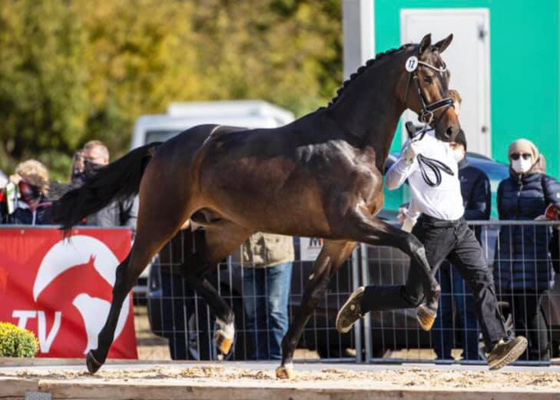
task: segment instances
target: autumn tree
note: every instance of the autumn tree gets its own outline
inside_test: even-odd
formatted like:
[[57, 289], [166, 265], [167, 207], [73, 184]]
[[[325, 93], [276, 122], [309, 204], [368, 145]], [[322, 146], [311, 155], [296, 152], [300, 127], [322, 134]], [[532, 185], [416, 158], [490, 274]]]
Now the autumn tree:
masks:
[[43, 160], [60, 180], [67, 177], [72, 153], [92, 137], [105, 141], [115, 156], [127, 150], [134, 121], [142, 114], [163, 113], [171, 101], [261, 98], [287, 108], [300, 115], [311, 111], [331, 98], [341, 80], [341, 19], [340, 0], [197, 0], [41, 0], [0, 0], [0, 168], [10, 171], [17, 161], [31, 157]]

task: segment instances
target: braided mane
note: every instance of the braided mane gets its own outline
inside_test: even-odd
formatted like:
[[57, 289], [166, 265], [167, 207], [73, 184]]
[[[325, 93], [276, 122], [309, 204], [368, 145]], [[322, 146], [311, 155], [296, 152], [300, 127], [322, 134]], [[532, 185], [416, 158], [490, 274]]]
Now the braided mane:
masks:
[[349, 78], [343, 82], [341, 86], [337, 91], [336, 95], [329, 103], [327, 107], [331, 106], [339, 99], [341, 95], [347, 87], [367, 70], [373, 66], [377, 64], [378, 61], [387, 57], [388, 56], [405, 49], [412, 44], [405, 44], [400, 47], [396, 49], [391, 49], [385, 52], [379, 53], [374, 58], [367, 61], [365, 65], [360, 66], [356, 72], [351, 74]]

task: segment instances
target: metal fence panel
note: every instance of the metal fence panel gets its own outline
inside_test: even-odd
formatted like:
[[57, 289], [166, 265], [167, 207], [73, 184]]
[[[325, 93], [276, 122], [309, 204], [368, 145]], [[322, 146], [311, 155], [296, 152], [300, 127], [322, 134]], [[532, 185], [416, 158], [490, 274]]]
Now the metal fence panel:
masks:
[[[473, 299], [464, 282], [455, 283], [452, 266], [442, 266], [437, 279], [450, 279], [450, 289], [442, 293], [441, 310], [446, 310], [445, 318], [439, 316], [432, 332], [425, 332], [418, 327], [415, 309], [398, 310], [369, 313], [363, 321], [359, 322], [351, 333], [341, 335], [334, 329], [337, 312], [351, 292], [358, 286], [372, 284], [395, 285], [404, 283], [408, 274], [409, 257], [392, 247], [359, 245], [346, 263], [332, 279], [326, 293], [306, 325], [299, 346], [314, 352], [300, 353], [309, 358], [320, 357], [324, 360], [335, 360], [377, 362], [432, 362], [437, 358], [433, 348], [451, 347], [453, 359], [444, 362], [484, 363], [484, 352], [479, 350], [482, 341], [472, 315], [464, 313], [462, 304], [472, 304]], [[148, 297], [150, 322], [155, 332], [170, 339], [170, 349], [174, 358], [193, 359], [217, 359], [213, 337], [214, 329], [214, 315], [204, 300], [190, 288], [179, 270], [187, 252], [192, 251], [191, 237], [182, 232], [165, 247], [155, 261], [150, 274]], [[514, 261], [516, 257], [504, 257], [499, 238], [500, 231], [509, 233], [508, 226], [523, 230], [523, 240], [532, 240], [531, 246], [520, 242], [522, 263], [512, 264], [512, 268], [534, 265], [545, 260], [532, 248], [545, 241], [554, 254], [548, 267], [551, 271], [560, 264], [559, 256], [552, 243], [560, 247], [557, 236], [552, 237], [552, 227], [560, 227], [560, 223], [525, 221], [481, 221], [469, 223], [478, 230], [484, 254], [491, 271], [497, 263]], [[552, 357], [558, 357], [560, 345], [560, 284], [555, 284], [552, 289], [538, 295], [527, 290], [516, 291], [517, 298], [512, 300], [511, 293], [498, 286], [497, 293], [501, 308], [511, 329], [515, 328], [515, 315], [520, 316], [520, 308], [528, 301], [539, 301], [544, 317], [543, 329], [527, 328], [520, 332], [519, 322], [516, 333], [535, 337], [536, 348], [543, 347], [536, 334], [544, 330], [548, 340]], [[208, 276], [236, 315], [236, 338], [234, 350], [226, 359], [245, 360], [251, 356], [254, 342], [246, 327], [247, 319], [244, 306], [248, 298], [242, 287], [242, 280], [246, 269], [230, 257]], [[290, 318], [294, 315], [301, 303], [305, 286], [312, 268], [312, 262], [299, 260], [299, 239], [295, 237], [296, 260], [293, 265], [289, 306]], [[461, 357], [465, 348], [481, 355], [478, 360], [466, 360]], [[510, 246], [516, 236], [512, 233], [507, 242]], [[529, 363], [549, 362], [542, 359]]]
[[[439, 360], [445, 362], [485, 363], [481, 337], [474, 316], [462, 311], [467, 303], [467, 311], [472, 311], [474, 300], [465, 282], [451, 280], [450, 287], [442, 293], [438, 318], [431, 332], [425, 332], [419, 328], [414, 309], [372, 312], [366, 317], [366, 330], [364, 343], [367, 361], [377, 362], [399, 361], [432, 362], [436, 357], [435, 347], [439, 349], [440, 357], [444, 356], [444, 347], [452, 347], [452, 360]], [[550, 249], [558, 248], [558, 236], [552, 237], [553, 227], [560, 227], [559, 223], [528, 221], [480, 221], [470, 223], [478, 232], [488, 266], [496, 279], [500, 277], [494, 266], [500, 263], [519, 275], [520, 270], [531, 271], [536, 263], [542, 263], [552, 276], [553, 267], [560, 263], [557, 250], [548, 262], [535, 248], [543, 242]], [[502, 312], [507, 319], [507, 327], [519, 335], [531, 337], [533, 349], [542, 350], [540, 355], [524, 361], [528, 364], [540, 364], [549, 362], [544, 356], [546, 352], [543, 344], [548, 337], [550, 355], [559, 357], [560, 337], [560, 285], [556, 282], [551, 290], [541, 293], [530, 290], [531, 285], [528, 278], [521, 289], [511, 290], [497, 285], [497, 295]], [[410, 261], [401, 251], [388, 247], [368, 247], [364, 252], [364, 284], [381, 285], [398, 285], [405, 283]], [[539, 304], [544, 316], [537, 328], [528, 324], [527, 306]], [[509, 247], [516, 246], [517, 256], [504, 257], [499, 238], [501, 228], [508, 236], [502, 239]], [[446, 278], [455, 279], [453, 273], [458, 275], [452, 266], [444, 263], [436, 275], [439, 281]], [[447, 308], [446, 318], [441, 318], [441, 311]], [[464, 356], [471, 348], [470, 359]], [[518, 230], [512, 234], [510, 227]], [[477, 352], [480, 357], [474, 361]], [[514, 243], [516, 237], [519, 243]], [[534, 280], [540, 279], [535, 275]]]
[[[180, 270], [186, 254], [192, 250], [192, 236], [187, 232], [180, 232], [160, 253], [153, 263], [150, 272], [147, 300], [151, 327], [155, 333], [169, 339], [171, 356], [176, 359], [214, 359], [218, 357], [213, 339], [215, 316], [203, 298], [190, 288]], [[331, 280], [326, 294], [312, 314], [304, 330], [299, 346], [314, 352], [300, 352], [304, 357], [352, 361], [362, 358], [361, 333], [341, 335], [335, 330], [335, 321], [338, 310], [356, 286], [355, 277], [360, 275], [359, 253], [355, 253]], [[233, 352], [225, 358], [232, 360], [242, 360], [249, 359], [253, 353], [256, 333], [247, 331], [247, 317], [244, 303], [250, 299], [243, 291], [243, 278], [247, 270], [231, 256], [219, 264], [216, 270], [210, 272], [208, 277], [224, 299], [234, 311], [236, 318], [236, 338]], [[292, 269], [291, 289], [288, 304], [290, 319], [296, 313], [302, 300], [305, 285], [308, 279], [313, 263], [299, 260], [299, 238], [294, 239], [296, 257]]]

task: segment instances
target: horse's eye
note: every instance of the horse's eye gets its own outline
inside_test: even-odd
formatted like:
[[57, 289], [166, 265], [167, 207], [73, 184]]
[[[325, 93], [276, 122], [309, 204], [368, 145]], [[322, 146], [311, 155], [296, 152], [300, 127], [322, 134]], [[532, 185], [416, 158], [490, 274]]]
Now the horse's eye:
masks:
[[432, 78], [429, 76], [424, 76], [423, 79], [424, 82], [428, 84], [431, 84], [432, 82]]

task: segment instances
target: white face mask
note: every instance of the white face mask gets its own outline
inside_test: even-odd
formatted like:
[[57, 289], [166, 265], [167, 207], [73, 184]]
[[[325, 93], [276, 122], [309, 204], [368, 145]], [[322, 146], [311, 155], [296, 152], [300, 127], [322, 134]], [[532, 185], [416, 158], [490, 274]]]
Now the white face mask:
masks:
[[452, 150], [452, 153], [454, 158], [457, 162], [458, 163], [462, 161], [463, 160], [465, 156], [465, 152], [461, 149], [454, 149], [456, 150]]
[[527, 173], [531, 168], [533, 164], [532, 162], [532, 158], [526, 159], [525, 160], [522, 156], [517, 160], [511, 160], [511, 164], [512, 168], [516, 173], [523, 174]]

